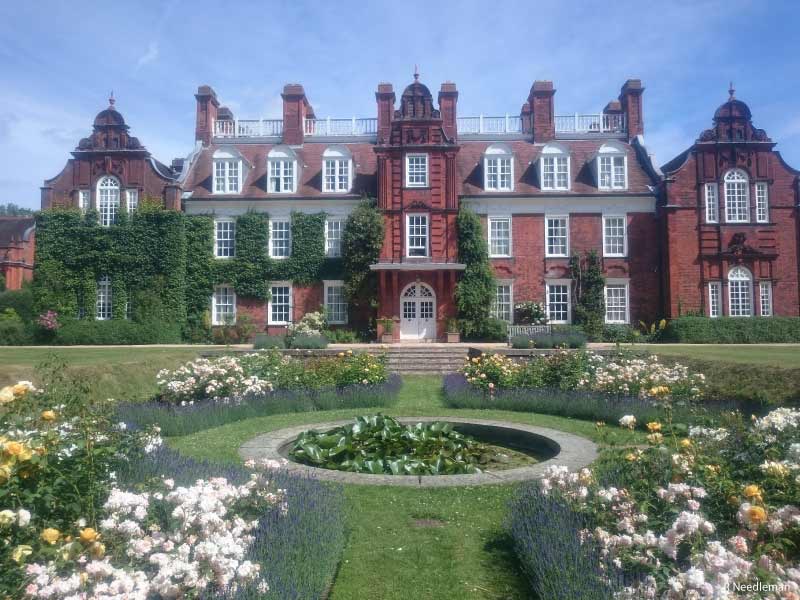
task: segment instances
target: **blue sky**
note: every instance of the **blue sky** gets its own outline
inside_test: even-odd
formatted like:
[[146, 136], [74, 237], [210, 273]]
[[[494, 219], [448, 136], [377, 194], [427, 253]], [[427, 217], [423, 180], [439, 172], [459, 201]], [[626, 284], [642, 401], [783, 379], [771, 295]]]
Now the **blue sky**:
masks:
[[553, 79], [557, 113], [599, 112], [627, 78], [640, 77], [645, 85], [645, 141], [661, 165], [688, 146], [709, 123], [716, 107], [726, 99], [729, 81], [733, 79], [738, 97], [750, 104], [756, 126], [765, 128], [789, 163], [800, 169], [800, 33], [795, 2], [743, 1], [654, 3], [638, 2], [448, 2], [407, 0], [402, 2], [218, 2], [175, 0], [168, 2], [3, 2], [0, 10], [0, 200], [38, 208], [41, 182], [59, 172], [80, 138], [90, 134], [93, 116], [107, 105], [108, 92], [113, 88], [118, 108], [142, 143], [163, 162], [188, 154], [194, 140], [195, 92], [199, 84], [210, 84], [238, 118], [280, 117], [280, 92], [285, 82], [302, 82], [318, 116], [375, 116], [374, 92], [379, 81], [391, 81], [399, 91], [411, 80], [415, 62], [422, 79], [434, 92], [445, 79], [458, 83], [460, 115], [517, 113], [535, 79]]

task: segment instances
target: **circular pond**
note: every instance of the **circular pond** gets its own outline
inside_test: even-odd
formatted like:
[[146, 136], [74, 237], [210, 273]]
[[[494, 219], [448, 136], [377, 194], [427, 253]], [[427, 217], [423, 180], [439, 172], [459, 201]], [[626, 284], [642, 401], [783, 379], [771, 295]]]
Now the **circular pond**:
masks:
[[427, 424], [441, 422], [450, 424], [457, 433], [474, 438], [491, 449], [497, 458], [480, 466], [481, 472], [465, 474], [413, 475], [376, 474], [335, 470], [311, 466], [291, 460], [290, 453], [299, 438], [311, 430], [319, 433], [354, 424], [352, 419], [325, 423], [313, 423], [266, 433], [248, 441], [240, 449], [239, 453], [245, 459], [288, 459], [286, 468], [291, 471], [312, 476], [319, 479], [354, 484], [422, 486], [438, 487], [443, 486], [497, 484], [536, 479], [549, 465], [558, 464], [575, 469], [588, 465], [596, 458], [596, 445], [587, 439], [557, 430], [509, 422], [444, 416], [440, 417], [401, 417], [396, 420], [406, 425]]

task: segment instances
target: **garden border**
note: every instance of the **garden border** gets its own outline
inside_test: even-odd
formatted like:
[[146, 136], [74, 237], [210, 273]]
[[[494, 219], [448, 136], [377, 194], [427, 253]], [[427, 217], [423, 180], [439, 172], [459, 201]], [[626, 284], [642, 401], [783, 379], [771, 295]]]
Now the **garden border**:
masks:
[[[530, 466], [498, 471], [489, 471], [477, 474], [444, 475], [432, 476], [378, 475], [346, 472], [313, 467], [290, 461], [284, 468], [289, 472], [301, 474], [324, 480], [348, 484], [435, 487], [445, 487], [502, 484], [533, 480], [542, 475], [547, 467], [556, 464], [567, 466], [573, 471], [591, 464], [597, 458], [597, 445], [585, 438], [558, 430], [506, 421], [489, 420], [457, 417], [443, 415], [430, 417], [397, 417], [398, 421], [405, 424], [440, 421], [456, 424], [478, 425], [527, 433], [546, 438], [557, 445], [559, 450], [552, 458]], [[352, 419], [329, 422], [311, 423], [269, 432], [248, 440], [239, 449], [239, 454], [246, 460], [252, 459], [257, 460], [263, 459], [280, 460], [285, 458], [282, 450], [302, 433], [310, 429], [325, 430], [353, 423]]]

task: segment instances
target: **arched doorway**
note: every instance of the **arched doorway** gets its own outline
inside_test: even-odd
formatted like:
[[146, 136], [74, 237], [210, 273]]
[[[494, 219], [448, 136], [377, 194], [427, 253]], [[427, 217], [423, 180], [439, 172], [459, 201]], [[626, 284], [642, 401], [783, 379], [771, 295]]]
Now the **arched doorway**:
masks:
[[436, 339], [436, 300], [435, 295], [431, 287], [421, 282], [414, 282], [406, 287], [401, 294], [400, 301], [401, 316], [400, 331], [400, 340], [409, 340]]

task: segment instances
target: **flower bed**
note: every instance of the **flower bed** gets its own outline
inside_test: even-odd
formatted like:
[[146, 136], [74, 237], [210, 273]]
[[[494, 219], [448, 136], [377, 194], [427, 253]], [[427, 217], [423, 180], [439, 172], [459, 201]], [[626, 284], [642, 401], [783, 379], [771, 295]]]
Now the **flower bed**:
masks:
[[[566, 467], [551, 467], [538, 485], [522, 490], [511, 506], [510, 529], [520, 558], [539, 597], [558, 598], [612, 598], [718, 599], [746, 597], [799, 598], [800, 590], [800, 410], [779, 409], [749, 423], [737, 414], [728, 416], [715, 427], [692, 427], [687, 438], [661, 434], [662, 422], [649, 422], [649, 447], [609, 452], [594, 468], [571, 473]], [[631, 427], [636, 423], [631, 416], [620, 424]]]

